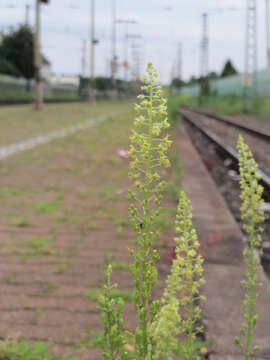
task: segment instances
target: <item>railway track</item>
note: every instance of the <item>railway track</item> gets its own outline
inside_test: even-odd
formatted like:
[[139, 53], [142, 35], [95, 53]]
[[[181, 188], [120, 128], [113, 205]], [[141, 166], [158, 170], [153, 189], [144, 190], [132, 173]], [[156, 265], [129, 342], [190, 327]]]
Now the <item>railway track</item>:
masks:
[[266, 129], [259, 129], [249, 125], [245, 124], [245, 125], [242, 123], [236, 120], [232, 120], [231, 118], [220, 115], [218, 115], [212, 112], [206, 110], [198, 109], [192, 109], [192, 110], [187, 108], [187, 110], [189, 110], [200, 115], [206, 116], [212, 119], [216, 120], [233, 127], [237, 128], [257, 137], [265, 140], [270, 142], [270, 130]]
[[[234, 146], [228, 143], [226, 136], [222, 137], [210, 126], [205, 125], [203, 120], [199, 118], [198, 110], [195, 112], [188, 109], [181, 109], [181, 114], [187, 126], [187, 130], [203, 161], [213, 177], [233, 214], [236, 220], [241, 224], [240, 203], [240, 194], [238, 168], [238, 156]], [[261, 261], [267, 275], [270, 277], [270, 214], [269, 210], [270, 198], [270, 177], [262, 169], [258, 169], [261, 179], [261, 183], [264, 188], [264, 192], [263, 196], [266, 204], [265, 211], [265, 221], [263, 225], [264, 231], [262, 238], [262, 243], [263, 251]], [[265, 139], [253, 134], [259, 142], [266, 143]], [[268, 170], [270, 166], [270, 163], [268, 163]], [[237, 134], [238, 137], [238, 132], [234, 130]], [[222, 125], [226, 127], [228, 125]]]
[[[238, 159], [237, 152], [233, 146], [224, 140], [222, 134], [218, 135], [216, 131], [213, 130], [209, 124], [203, 124], [203, 119], [209, 119], [213, 119], [218, 122], [219, 121], [228, 126], [234, 127], [240, 129], [245, 132], [258, 139], [262, 139], [269, 143], [269, 150], [270, 148], [270, 133], [264, 132], [259, 129], [256, 129], [250, 126], [246, 126], [237, 122], [235, 122], [227, 118], [211, 114], [205, 111], [195, 110], [191, 110], [186, 108], [182, 108], [180, 112], [184, 120], [197, 129], [201, 133], [205, 135], [208, 139], [218, 147], [218, 151], [226, 157], [228, 157], [232, 160], [235, 170], [238, 166]], [[264, 193], [265, 201], [270, 202], [270, 176], [266, 173], [264, 169], [259, 168], [258, 172], [261, 177], [261, 182], [264, 187], [265, 191]], [[268, 170], [269, 172], [270, 163], [268, 163]], [[265, 159], [265, 163], [267, 162]]]

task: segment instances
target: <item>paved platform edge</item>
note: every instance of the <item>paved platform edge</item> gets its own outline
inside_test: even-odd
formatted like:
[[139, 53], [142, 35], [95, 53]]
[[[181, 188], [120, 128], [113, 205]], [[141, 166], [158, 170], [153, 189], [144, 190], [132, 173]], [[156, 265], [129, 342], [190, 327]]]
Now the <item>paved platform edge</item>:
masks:
[[[179, 130], [176, 141], [183, 167], [182, 185], [192, 203], [194, 221], [201, 245], [202, 253], [205, 258], [205, 274], [206, 284], [202, 291], [208, 300], [202, 304], [207, 340], [211, 342], [212, 354], [211, 359], [220, 360], [238, 359], [241, 353], [234, 343], [234, 337], [239, 335], [241, 324], [243, 320], [242, 311], [243, 291], [240, 283], [245, 275], [245, 271], [242, 260], [242, 234], [240, 229], [227, 206], [214, 181], [206, 169], [197, 151], [191, 142], [183, 126]], [[270, 283], [263, 272], [259, 275], [264, 288], [257, 307], [259, 318], [254, 341], [259, 346], [260, 350], [255, 359], [270, 359], [270, 313], [269, 309], [270, 303]]]

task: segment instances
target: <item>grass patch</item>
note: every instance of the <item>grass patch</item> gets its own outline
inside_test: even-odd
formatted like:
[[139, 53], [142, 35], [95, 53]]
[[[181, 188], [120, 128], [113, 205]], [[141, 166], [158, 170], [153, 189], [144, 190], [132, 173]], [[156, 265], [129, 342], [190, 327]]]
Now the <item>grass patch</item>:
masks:
[[121, 261], [113, 261], [109, 264], [112, 266], [113, 270], [118, 270], [127, 271], [129, 268], [129, 264], [125, 262]]
[[33, 316], [31, 322], [32, 325], [38, 325], [38, 323], [42, 314], [44, 311], [43, 309], [39, 308], [35, 308], [33, 311]]
[[0, 343], [0, 360], [71, 360], [71, 357], [68, 356], [60, 357], [52, 355], [48, 350], [47, 346], [42, 342], [38, 342], [33, 345], [29, 345], [26, 341], [20, 341], [16, 342], [9, 341]]
[[[181, 95], [172, 97], [169, 101], [169, 110], [171, 101], [172, 113], [176, 113], [175, 107], [179, 109], [182, 106], [199, 107], [199, 106], [213, 111], [219, 114], [223, 114], [227, 115], [234, 114], [239, 114], [243, 113], [243, 100], [241, 96], [209, 96], [202, 99], [200, 104], [198, 97], [192, 96], [188, 96], [183, 94]], [[270, 101], [269, 97], [265, 96], [259, 97], [249, 97], [247, 101], [247, 114], [256, 116], [269, 121], [270, 109]], [[176, 121], [177, 117], [174, 115], [173, 119]]]
[[105, 189], [99, 192], [99, 196], [105, 201], [109, 201], [114, 199], [117, 194], [116, 195], [117, 187], [115, 184], [109, 186]]
[[[121, 298], [126, 302], [132, 302], [133, 297], [131, 293], [124, 291], [122, 291], [118, 289], [114, 289], [111, 294], [113, 299]], [[91, 301], [98, 301], [99, 298], [102, 293], [102, 289], [93, 288], [86, 291], [84, 295]]]
[[14, 221], [14, 225], [18, 227], [24, 228], [31, 227], [31, 224], [29, 220], [26, 216], [22, 216], [20, 217], [19, 217]]
[[40, 212], [42, 214], [53, 214], [57, 212], [60, 208], [61, 204], [60, 200], [53, 200], [51, 201], [38, 203], [34, 205], [34, 208]]
[[23, 252], [18, 252], [17, 251], [16, 256], [24, 260], [26, 260], [31, 257], [37, 257], [46, 256], [54, 254], [54, 253], [50, 248], [50, 240], [46, 238], [34, 238], [32, 239], [26, 240], [21, 244], [16, 244], [16, 247], [20, 247], [23, 248]]
[[46, 288], [44, 290], [43, 295], [50, 295], [55, 291], [60, 288], [60, 285], [57, 283], [49, 282], [46, 284]]
[[7, 186], [6, 186], [3, 189], [4, 194], [10, 196], [20, 196], [25, 194], [26, 188], [24, 187]]
[[60, 223], [66, 223], [71, 224], [78, 223], [80, 219], [80, 217], [76, 215], [73, 215], [69, 209], [64, 209], [63, 213], [61, 214], [57, 217], [57, 221]]
[[64, 260], [59, 266], [57, 273], [60, 274], [62, 274], [66, 273], [66, 272], [68, 269], [70, 265], [70, 261], [68, 260]]

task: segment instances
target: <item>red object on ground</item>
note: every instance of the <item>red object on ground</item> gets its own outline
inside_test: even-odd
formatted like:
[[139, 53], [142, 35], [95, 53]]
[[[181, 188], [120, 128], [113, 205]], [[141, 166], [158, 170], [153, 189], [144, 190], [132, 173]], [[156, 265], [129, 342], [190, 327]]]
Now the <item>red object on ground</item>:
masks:
[[208, 159], [203, 159], [203, 162], [206, 167], [208, 171], [211, 171], [214, 166], [214, 164], [212, 160]]

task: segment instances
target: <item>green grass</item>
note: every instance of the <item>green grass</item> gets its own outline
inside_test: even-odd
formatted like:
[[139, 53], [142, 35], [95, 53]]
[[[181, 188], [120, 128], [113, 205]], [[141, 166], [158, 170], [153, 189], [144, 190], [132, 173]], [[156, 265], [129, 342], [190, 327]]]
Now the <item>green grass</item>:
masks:
[[2, 146], [33, 137], [33, 136], [50, 132], [84, 122], [91, 118], [104, 114], [109, 114], [121, 110], [125, 103], [117, 101], [105, 101], [103, 102], [98, 102], [95, 106], [91, 106], [87, 103], [77, 103], [55, 104], [45, 105], [42, 111], [35, 111], [32, 105], [15, 106], [8, 106], [1, 108], [0, 115], [0, 142]]
[[6, 194], [8, 196], [20, 196], [25, 194], [26, 188], [24, 187], [7, 186], [4, 186], [3, 189], [4, 194]]
[[19, 244], [15, 244], [16, 249], [18, 246], [24, 250], [16, 253], [16, 256], [26, 261], [27, 260], [32, 257], [37, 257], [46, 256], [54, 254], [50, 247], [50, 240], [46, 238], [32, 238], [34, 239], [25, 240], [23, 243]]
[[80, 221], [80, 217], [76, 215], [74, 215], [70, 209], [64, 209], [63, 213], [60, 213], [57, 218], [57, 222], [61, 223], [74, 224], [79, 222]]
[[22, 215], [23, 216], [18, 216], [15, 220], [13, 224], [14, 225], [17, 227], [22, 228], [32, 227], [31, 226], [31, 224], [29, 220], [26, 216]]
[[[198, 97], [193, 97], [185, 95], [178, 95], [180, 96], [175, 96], [170, 99], [169, 104], [171, 103], [171, 112], [175, 115], [176, 110], [182, 106], [201, 107], [211, 110], [219, 114], [223, 114], [227, 115], [234, 114], [239, 114], [243, 113], [243, 102], [242, 97], [238, 96], [214, 96], [204, 97], [200, 104]], [[260, 97], [252, 97], [248, 98], [247, 103], [247, 114], [256, 116], [261, 118], [265, 120], [270, 120], [270, 98], [265, 96]]]
[[56, 213], [60, 209], [61, 203], [58, 199], [57, 200], [53, 200], [51, 201], [38, 203], [34, 205], [34, 208], [38, 210], [42, 214], [52, 214]]
[[70, 261], [68, 260], [64, 260], [59, 266], [57, 273], [59, 274], [63, 274], [66, 273], [70, 266]]
[[127, 271], [129, 268], [129, 264], [125, 262], [121, 261], [113, 261], [109, 264], [112, 266], [113, 270], [118, 270]]
[[43, 295], [50, 295], [55, 291], [60, 288], [60, 285], [57, 283], [52, 282], [48, 282], [46, 285], [46, 288], [44, 290]]
[[42, 342], [38, 342], [33, 345], [29, 345], [26, 341], [20, 341], [16, 342], [8, 341], [0, 343], [0, 360], [71, 360], [71, 357], [66, 356], [62, 357], [58, 357], [51, 354], [48, 350], [47, 346]]

